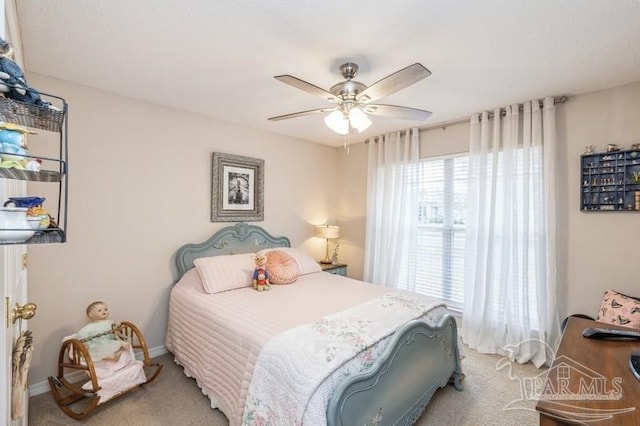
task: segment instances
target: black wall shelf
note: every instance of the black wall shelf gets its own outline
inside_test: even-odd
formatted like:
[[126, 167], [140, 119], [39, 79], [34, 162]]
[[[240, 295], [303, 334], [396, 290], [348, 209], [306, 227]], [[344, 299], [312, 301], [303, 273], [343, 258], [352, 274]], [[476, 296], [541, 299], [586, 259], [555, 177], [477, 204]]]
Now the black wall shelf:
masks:
[[580, 178], [581, 186], [580, 209], [584, 212], [640, 212], [640, 203], [636, 203], [636, 193], [640, 198], [640, 150], [621, 150], [610, 152], [585, 154], [581, 156], [581, 174]]
[[[50, 102], [55, 108], [46, 107], [23, 103], [9, 98], [0, 97], [0, 122], [11, 123], [29, 128], [59, 133], [59, 156], [55, 158], [40, 157], [32, 154], [21, 156], [27, 159], [41, 159], [42, 163], [39, 171], [26, 170], [0, 167], [0, 178], [54, 183], [58, 185], [58, 196], [56, 209], [49, 204], [47, 210], [56, 221], [55, 225], [51, 225], [47, 228], [35, 231], [34, 236], [23, 242], [10, 242], [0, 241], [0, 245], [58, 243], [66, 243], [67, 235], [68, 146], [67, 130], [68, 126], [68, 105], [63, 98], [50, 94], [40, 93], [43, 99]], [[0, 229], [0, 234], [4, 231], [14, 231], [18, 229]], [[37, 147], [37, 142], [29, 144]], [[0, 151], [0, 155], [4, 153]]]

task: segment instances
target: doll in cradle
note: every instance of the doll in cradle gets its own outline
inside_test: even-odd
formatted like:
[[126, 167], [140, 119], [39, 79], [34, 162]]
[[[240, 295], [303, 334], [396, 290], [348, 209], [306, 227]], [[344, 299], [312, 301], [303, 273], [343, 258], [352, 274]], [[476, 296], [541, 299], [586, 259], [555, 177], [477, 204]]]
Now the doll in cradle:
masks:
[[120, 340], [116, 327], [118, 325], [113, 321], [108, 319], [109, 313], [108, 306], [103, 301], [97, 301], [92, 303], [87, 307], [86, 312], [87, 316], [91, 319], [91, 322], [80, 329], [77, 334], [79, 340], [85, 344], [93, 360], [97, 360], [118, 361], [123, 352], [129, 351], [130, 343]]

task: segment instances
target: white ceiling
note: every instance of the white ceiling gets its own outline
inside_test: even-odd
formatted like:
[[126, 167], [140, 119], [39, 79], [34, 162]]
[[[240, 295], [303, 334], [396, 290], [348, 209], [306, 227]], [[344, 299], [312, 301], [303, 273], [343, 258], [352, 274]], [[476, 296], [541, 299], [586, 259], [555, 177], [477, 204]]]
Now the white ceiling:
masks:
[[268, 117], [328, 106], [326, 101], [275, 80], [273, 76], [287, 73], [325, 89], [342, 80], [338, 67], [345, 61], [355, 62], [361, 67], [356, 80], [368, 85], [412, 63], [421, 62], [433, 75], [379, 102], [429, 110], [434, 113], [425, 123], [374, 117], [370, 130], [352, 137], [352, 142], [397, 129], [428, 126], [468, 117], [471, 113], [546, 96], [575, 95], [640, 80], [640, 0], [350, 0], [62, 0], [58, 1], [20, 0], [16, 1], [22, 37], [26, 70], [139, 99], [210, 116], [221, 120], [330, 145], [341, 145], [344, 139], [325, 127], [321, 114], [276, 122], [268, 121]]

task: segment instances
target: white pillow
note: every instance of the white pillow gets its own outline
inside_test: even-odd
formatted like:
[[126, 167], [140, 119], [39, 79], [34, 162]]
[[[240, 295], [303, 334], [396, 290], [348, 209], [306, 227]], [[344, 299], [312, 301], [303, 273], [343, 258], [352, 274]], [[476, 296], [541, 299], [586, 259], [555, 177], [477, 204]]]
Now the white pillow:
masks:
[[258, 253], [266, 255], [270, 251], [277, 250], [284, 251], [294, 259], [298, 265], [299, 271], [299, 275], [303, 275], [323, 271], [319, 264], [304, 251], [296, 248], [282, 247], [274, 247], [276, 248], [263, 249]]
[[252, 286], [252, 277], [255, 267], [255, 263], [251, 252], [246, 254], [224, 255], [201, 258], [195, 260], [194, 264], [201, 278], [205, 292], [210, 293], [216, 293], [228, 290]]

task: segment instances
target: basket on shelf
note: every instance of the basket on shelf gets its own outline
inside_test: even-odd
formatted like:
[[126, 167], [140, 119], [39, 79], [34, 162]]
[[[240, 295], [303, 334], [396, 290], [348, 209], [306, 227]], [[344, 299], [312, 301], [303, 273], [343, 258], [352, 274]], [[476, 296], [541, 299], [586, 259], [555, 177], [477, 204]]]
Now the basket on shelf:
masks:
[[8, 98], [0, 97], [0, 121], [10, 122], [28, 127], [41, 129], [60, 133], [64, 119], [64, 111], [51, 108], [38, 106], [17, 101]]

